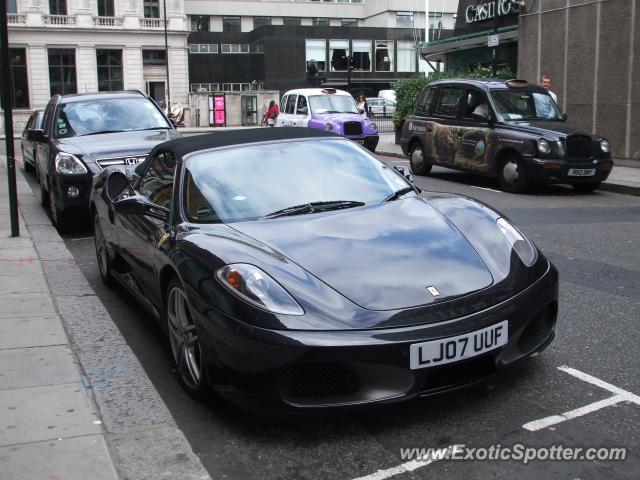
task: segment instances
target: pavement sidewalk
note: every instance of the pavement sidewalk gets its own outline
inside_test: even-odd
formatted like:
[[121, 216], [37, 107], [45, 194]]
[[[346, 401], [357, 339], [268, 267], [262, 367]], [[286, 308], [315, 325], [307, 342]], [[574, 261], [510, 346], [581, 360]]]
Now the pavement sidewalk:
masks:
[[21, 168], [16, 171], [20, 216], [20, 237], [11, 238], [6, 160], [0, 155], [0, 356], [0, 479], [5, 480], [119, 480], [166, 479], [210, 480], [209, 476], [104, 307], [87, 282], [23, 176]]

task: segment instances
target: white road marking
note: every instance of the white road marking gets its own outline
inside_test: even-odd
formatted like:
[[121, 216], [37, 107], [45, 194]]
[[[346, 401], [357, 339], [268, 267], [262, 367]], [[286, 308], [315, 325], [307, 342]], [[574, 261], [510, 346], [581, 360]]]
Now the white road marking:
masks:
[[391, 468], [378, 470], [377, 472], [361, 477], [352, 480], [384, 480], [400, 474], [410, 472], [428, 465], [436, 461], [436, 460], [431, 459], [422, 461], [420, 460], [413, 460]]
[[471, 188], [473, 188], [480, 189], [497, 193], [504, 193], [501, 191], [489, 188], [476, 186], [471, 186]]
[[93, 236], [89, 236], [91, 237], [87, 237], [73, 238], [69, 240], [71, 241], [75, 241], [90, 240], [94, 238]]
[[561, 365], [558, 369], [575, 377], [583, 381], [594, 385], [613, 393], [614, 395], [610, 397], [558, 415], [554, 415], [530, 422], [523, 425], [524, 428], [530, 431], [537, 431], [565, 421], [592, 413], [608, 406], [614, 405], [620, 402], [631, 402], [640, 405], [640, 396], [634, 394], [573, 368]]

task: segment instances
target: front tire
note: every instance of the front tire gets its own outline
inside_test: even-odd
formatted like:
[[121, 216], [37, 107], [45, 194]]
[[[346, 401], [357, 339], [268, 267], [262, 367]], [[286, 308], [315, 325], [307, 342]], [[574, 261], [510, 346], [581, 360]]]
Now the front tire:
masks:
[[49, 199], [48, 202], [49, 210], [52, 222], [54, 226], [60, 234], [66, 233], [69, 229], [69, 225], [68, 214], [64, 211], [58, 208], [53, 197], [53, 189], [51, 185], [49, 185], [48, 194]]
[[94, 215], [94, 240], [96, 252], [96, 256], [100, 275], [102, 282], [107, 286], [111, 286], [114, 282], [112, 274], [112, 265], [103, 231], [100, 225], [98, 214]]
[[508, 192], [515, 193], [524, 193], [528, 188], [528, 183], [523, 162], [518, 156], [510, 155], [504, 159], [500, 166], [499, 175], [499, 182], [502, 189]]
[[209, 397], [210, 387], [206, 370], [204, 350], [200, 342], [196, 327], [192, 317], [186, 293], [182, 285], [178, 280], [174, 279], [170, 283], [167, 289], [165, 310], [170, 346], [178, 380], [182, 387], [192, 396], [198, 399], [203, 399]]
[[573, 184], [572, 186], [575, 191], [581, 193], [590, 193], [596, 190], [600, 187], [601, 183], [602, 182], [596, 182], [594, 183], [587, 183]]
[[425, 176], [430, 174], [432, 168], [432, 164], [427, 162], [426, 159], [423, 146], [419, 143], [415, 143], [411, 148], [409, 154], [409, 160], [411, 169], [414, 175], [420, 175]]

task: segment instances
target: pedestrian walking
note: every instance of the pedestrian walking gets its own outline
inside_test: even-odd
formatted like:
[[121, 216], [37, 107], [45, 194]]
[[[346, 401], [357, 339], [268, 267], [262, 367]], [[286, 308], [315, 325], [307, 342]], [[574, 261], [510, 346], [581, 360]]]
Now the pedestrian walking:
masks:
[[275, 100], [271, 100], [268, 108], [263, 117], [262, 125], [267, 125], [270, 127], [275, 127], [276, 120], [279, 114], [279, 109], [277, 104]]

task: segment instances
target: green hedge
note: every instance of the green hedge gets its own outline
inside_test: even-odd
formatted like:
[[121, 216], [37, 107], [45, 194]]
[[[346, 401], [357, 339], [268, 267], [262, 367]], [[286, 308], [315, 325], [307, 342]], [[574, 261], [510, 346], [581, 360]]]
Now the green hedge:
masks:
[[396, 109], [393, 118], [395, 128], [399, 130], [406, 119], [413, 114], [418, 96], [425, 86], [432, 81], [449, 78], [494, 78], [509, 79], [514, 78], [513, 72], [508, 68], [499, 69], [495, 78], [491, 74], [491, 68], [479, 65], [471, 69], [464, 72], [432, 72], [426, 77], [419, 75], [393, 83], [393, 88], [396, 93]]

